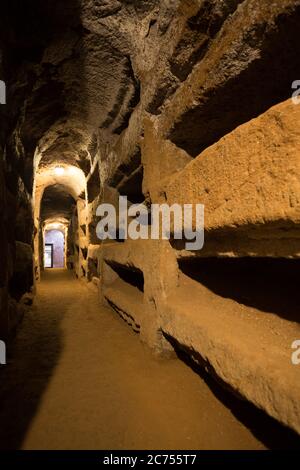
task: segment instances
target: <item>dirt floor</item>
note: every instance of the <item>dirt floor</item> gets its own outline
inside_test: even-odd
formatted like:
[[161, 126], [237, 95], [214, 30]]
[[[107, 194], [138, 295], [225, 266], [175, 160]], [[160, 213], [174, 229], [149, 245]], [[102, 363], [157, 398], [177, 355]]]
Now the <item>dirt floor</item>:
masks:
[[44, 275], [42, 282], [38, 286], [38, 295], [32, 311], [26, 315], [15, 341], [8, 365], [2, 367], [0, 373], [0, 448], [5, 449], [234, 449], [262, 449], [268, 447], [292, 447], [299, 443], [293, 434], [251, 406], [231, 396], [207, 377], [197, 373], [179, 358], [169, 359], [157, 359], [113, 310], [99, 306], [95, 291], [75, 279], [71, 273], [63, 270], [49, 270]]

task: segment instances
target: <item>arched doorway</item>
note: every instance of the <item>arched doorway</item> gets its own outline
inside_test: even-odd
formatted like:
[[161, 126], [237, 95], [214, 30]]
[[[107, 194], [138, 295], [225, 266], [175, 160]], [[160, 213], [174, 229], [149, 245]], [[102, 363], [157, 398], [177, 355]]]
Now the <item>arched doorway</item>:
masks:
[[45, 230], [44, 243], [44, 268], [65, 268], [65, 236], [63, 232], [59, 230], [55, 229]]

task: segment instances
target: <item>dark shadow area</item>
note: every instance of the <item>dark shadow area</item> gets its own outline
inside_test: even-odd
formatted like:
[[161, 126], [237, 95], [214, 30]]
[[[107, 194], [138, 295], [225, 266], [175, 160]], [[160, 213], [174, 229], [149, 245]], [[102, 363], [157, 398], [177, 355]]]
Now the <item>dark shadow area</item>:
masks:
[[135, 267], [131, 267], [123, 265], [114, 261], [106, 260], [106, 264], [113, 269], [122, 280], [127, 283], [137, 288], [142, 292], [144, 292], [144, 279], [143, 272], [139, 269]]
[[[125, 58], [125, 66], [127, 70], [127, 75], [130, 79], [132, 84], [133, 89], [131, 97], [129, 101], [127, 111], [121, 120], [118, 127], [114, 131], [118, 136], [128, 127], [131, 115], [133, 111], [140, 101], [141, 87], [140, 82], [135, 75], [132, 64], [130, 56]], [[118, 99], [119, 105], [114, 107], [114, 111], [111, 113], [112, 117], [116, 113], [116, 118], [120, 111], [127, 92], [127, 87], [124, 88], [124, 91], [121, 86], [118, 95]]]
[[[9, 105], [9, 111], [4, 121], [10, 132], [15, 128], [20, 117], [19, 112], [24, 113], [20, 126], [20, 134], [24, 150], [19, 154], [14, 151], [13, 146], [9, 145], [10, 149], [11, 164], [13, 168], [18, 168], [29, 194], [32, 190], [33, 178], [33, 158], [37, 143], [44, 134], [58, 119], [66, 117], [68, 113], [65, 101], [65, 84], [60, 80], [56, 79], [57, 74], [55, 65], [46, 62], [41, 66], [41, 61], [46, 48], [59, 37], [68, 32], [75, 31], [80, 23], [81, 6], [79, 0], [66, 0], [62, 3], [58, 0], [29, 0], [25, 2], [18, 0], [3, 1], [1, 5], [0, 28], [0, 43], [1, 47], [4, 73], [3, 78], [7, 85], [7, 101]], [[76, 69], [78, 77], [82, 77], [82, 60]], [[26, 101], [26, 113], [22, 110]]]
[[99, 167], [98, 162], [93, 172], [90, 176], [90, 177], [87, 182], [87, 189], [88, 201], [89, 203], [93, 202], [100, 192], [100, 184]]
[[121, 163], [116, 169], [114, 173], [110, 178], [109, 183], [110, 186], [116, 188], [121, 196], [127, 196], [128, 200], [132, 203], [140, 203], [144, 202], [145, 198], [142, 189], [143, 177], [144, 171], [143, 166], [141, 162], [141, 149], [137, 147], [135, 151], [126, 163]]
[[92, 277], [99, 278], [98, 269], [98, 259], [88, 257], [88, 280], [90, 281], [94, 278]]
[[190, 278], [202, 284], [219, 296], [232, 299], [247, 306], [255, 308], [264, 312], [274, 313], [287, 320], [296, 322], [300, 321], [299, 307], [300, 303], [299, 277], [300, 273], [300, 260], [279, 258], [254, 258], [247, 257], [243, 258], [205, 258], [191, 259], [185, 258], [178, 261], [179, 269]]
[[87, 258], [88, 251], [87, 248], [81, 247], [80, 249], [83, 257], [85, 261]]
[[[34, 307], [24, 317], [22, 325], [8, 352], [8, 364], [0, 367], [0, 450], [16, 450], [20, 448], [40, 405], [42, 397], [48, 386], [57, 364], [63, 347], [63, 342], [60, 324], [63, 318], [62, 308], [58, 313], [54, 309], [43, 314]], [[49, 287], [49, 292], [55, 292], [64, 270], [44, 273], [44, 277]]]
[[128, 200], [133, 203], [142, 203], [145, 199], [142, 191], [143, 175], [143, 166], [140, 166], [129, 176], [120, 183], [117, 188], [121, 196], [127, 196]]
[[218, 88], [208, 89], [202, 97], [198, 105], [184, 113], [170, 132], [168, 138], [175, 144], [194, 157], [240, 125], [258, 116], [274, 105], [291, 97], [292, 93], [291, 84], [300, 74], [299, 33], [300, 7], [296, 6], [289, 14], [280, 14], [275, 25], [262, 24], [246, 36], [244, 47], [249, 46], [253, 49], [253, 44], [260, 44], [261, 51], [259, 57], [233, 78], [226, 81], [225, 85]]
[[[165, 101], [173, 95], [183, 81], [187, 79], [188, 75], [192, 72], [194, 66], [201, 61], [209, 50], [212, 41], [220, 30], [227, 18], [234, 13], [238, 6], [244, 0], [231, 0], [226, 2], [205, 1], [200, 4], [197, 13], [189, 18], [186, 22], [184, 30], [178, 43], [169, 60], [171, 74], [161, 82], [157, 91], [147, 107], [147, 111], [156, 115], [160, 114]], [[150, 20], [148, 36], [156, 28], [157, 24]], [[160, 31], [162, 32], [162, 24], [160, 24]], [[175, 76], [179, 81], [174, 79]]]
[[131, 327], [132, 331], [135, 333], [139, 333], [140, 331], [140, 326], [136, 321], [132, 315], [130, 315], [130, 313], [126, 311], [127, 312], [124, 311], [111, 300], [109, 298], [105, 298], [108, 304], [119, 316], [121, 320]]
[[109, 185], [113, 187], [117, 187], [120, 182], [127, 177], [128, 177], [134, 172], [138, 169], [141, 164], [141, 151], [140, 147], [136, 147], [135, 151], [126, 163], [122, 163], [118, 166], [113, 175], [112, 174], [109, 180]]
[[219, 378], [212, 368], [199, 354], [184, 347], [173, 338], [168, 335], [164, 334], [165, 337], [170, 343], [174, 349], [178, 358], [194, 371], [207, 385], [218, 400], [231, 411], [233, 415], [251, 431], [253, 435], [265, 445], [268, 449], [277, 450], [299, 450], [300, 446], [300, 436], [290, 429], [284, 426], [261, 410], [257, 408], [249, 402], [238, 396], [233, 389]]
[[22, 272], [14, 272], [14, 273], [9, 282], [8, 287], [10, 295], [18, 302], [19, 302], [21, 298], [26, 292], [30, 292], [30, 290], [33, 284], [33, 271], [31, 266]]
[[74, 198], [70, 194], [69, 190], [60, 184], [56, 184], [47, 187], [44, 192], [43, 197], [41, 203], [41, 219], [45, 220], [48, 218], [55, 217], [53, 218], [63, 217], [67, 219], [71, 218], [75, 204], [76, 204]]

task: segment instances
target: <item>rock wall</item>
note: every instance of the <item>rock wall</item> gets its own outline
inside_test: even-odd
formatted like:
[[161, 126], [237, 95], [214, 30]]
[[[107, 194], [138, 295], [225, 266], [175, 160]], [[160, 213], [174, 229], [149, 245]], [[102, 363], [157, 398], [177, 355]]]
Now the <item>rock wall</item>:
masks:
[[[173, 2], [169, 10], [161, 7], [152, 14], [147, 33], [141, 42], [144, 54], [133, 61], [137, 75], [141, 82], [141, 98], [129, 121], [128, 127], [113, 145], [98, 149], [101, 188], [99, 201], [117, 205], [119, 195], [126, 195], [130, 202], [181, 204], [201, 203], [205, 205], [205, 242], [203, 250], [189, 253], [179, 240], [145, 240], [103, 243], [96, 253], [100, 283], [100, 297], [120, 315], [154, 351], [168, 354], [174, 349], [183, 351], [235, 393], [251, 401], [288, 426], [300, 431], [299, 391], [296, 367], [291, 364], [291, 345], [298, 333], [298, 296], [296, 287], [299, 268], [299, 196], [298, 124], [300, 109], [291, 102], [291, 85], [300, 72], [296, 30], [299, 17], [299, 1], [279, 2], [184, 2]], [[97, 204], [90, 203], [89, 217], [92, 222]]]
[[[33, 234], [32, 197], [32, 189], [28, 181], [25, 163], [24, 150], [20, 139], [17, 107], [21, 96], [12, 96], [11, 90], [8, 86], [8, 79], [10, 67], [8, 56], [8, 50], [1, 36], [0, 43], [0, 75], [6, 86], [6, 103], [12, 102], [11, 107], [4, 103], [0, 105], [0, 120], [1, 124], [0, 133], [0, 336], [2, 340], [9, 342], [24, 312], [24, 305], [28, 302], [33, 287], [33, 262], [32, 239]], [[30, 293], [29, 297], [24, 295]]]

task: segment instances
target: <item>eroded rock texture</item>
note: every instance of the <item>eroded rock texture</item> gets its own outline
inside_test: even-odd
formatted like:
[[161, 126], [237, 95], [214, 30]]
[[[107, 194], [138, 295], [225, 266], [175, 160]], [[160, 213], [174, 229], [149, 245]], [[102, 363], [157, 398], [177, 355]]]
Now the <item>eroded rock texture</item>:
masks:
[[[300, 419], [298, 370], [290, 362], [291, 344], [299, 335], [298, 294], [295, 284], [299, 267], [299, 203], [300, 197], [299, 130], [300, 108], [290, 101], [292, 81], [300, 79], [299, 28], [300, 0], [113, 0], [19, 1], [11, 0], [3, 6], [0, 22], [0, 78], [7, 83], [7, 105], [0, 105], [1, 120], [0, 141], [0, 329], [2, 337], [8, 334], [11, 319], [17, 316], [18, 302], [38, 278], [43, 267], [44, 231], [59, 226], [66, 237], [66, 265], [79, 276], [98, 285], [100, 300], [108, 304], [129, 323], [145, 342], [156, 351], [166, 353], [178, 348], [183, 350], [225, 384], [285, 424], [300, 432]], [[119, 241], [102, 242], [96, 237], [97, 207], [101, 202], [112, 203], [117, 209], [119, 195], [126, 195], [130, 203], [203, 203], [206, 209], [206, 238], [204, 250], [189, 253], [178, 240], [123, 240], [117, 229]], [[280, 293], [280, 302], [274, 302], [274, 290]]]

